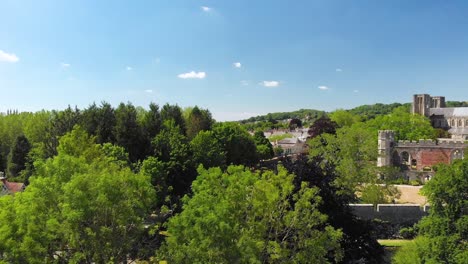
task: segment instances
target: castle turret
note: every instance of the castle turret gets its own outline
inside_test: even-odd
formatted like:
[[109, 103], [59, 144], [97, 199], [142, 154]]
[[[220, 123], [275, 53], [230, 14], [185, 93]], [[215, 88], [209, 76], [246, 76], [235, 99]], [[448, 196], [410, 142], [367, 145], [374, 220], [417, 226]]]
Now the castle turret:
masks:
[[395, 144], [395, 142], [394, 131], [390, 130], [380, 130], [378, 136], [378, 154], [377, 166], [380, 167], [388, 166], [392, 165], [392, 151]]

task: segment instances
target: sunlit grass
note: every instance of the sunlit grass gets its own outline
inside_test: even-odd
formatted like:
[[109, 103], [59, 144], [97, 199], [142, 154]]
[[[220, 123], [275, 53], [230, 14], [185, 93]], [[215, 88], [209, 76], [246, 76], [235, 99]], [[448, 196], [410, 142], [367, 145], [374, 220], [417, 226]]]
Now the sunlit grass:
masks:
[[381, 240], [378, 240], [378, 243], [383, 246], [388, 247], [401, 247], [407, 244], [412, 242], [412, 240], [396, 239], [385, 239]]

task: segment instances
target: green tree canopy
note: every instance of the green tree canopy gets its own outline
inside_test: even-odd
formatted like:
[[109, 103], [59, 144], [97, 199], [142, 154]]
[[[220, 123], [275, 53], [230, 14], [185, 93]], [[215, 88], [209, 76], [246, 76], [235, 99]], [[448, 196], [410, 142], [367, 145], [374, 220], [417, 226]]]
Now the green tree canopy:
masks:
[[285, 262], [306, 263], [313, 259], [315, 263], [326, 263], [338, 261], [342, 258], [342, 251], [338, 245], [343, 233], [326, 224], [327, 217], [316, 209], [322, 201], [316, 188], [310, 188], [305, 184], [301, 184], [300, 190], [295, 190], [293, 182], [294, 176], [280, 168], [278, 172], [266, 171], [262, 173], [250, 171], [241, 166], [230, 166], [224, 174], [220, 168], [200, 169], [198, 178], [193, 184], [193, 196], [184, 198], [183, 212], [168, 220], [168, 236], [160, 258], [176, 263], [280, 263]]
[[205, 168], [216, 167], [223, 167], [226, 163], [226, 154], [224, 149], [222, 145], [216, 137], [212, 131], [201, 131], [194, 137], [190, 143], [191, 148], [193, 152], [193, 157], [196, 164], [202, 164]]
[[109, 162], [100, 145], [94, 143], [94, 138], [88, 136], [84, 130], [78, 127], [61, 138], [56, 157], [43, 161], [36, 162], [36, 172], [31, 178], [31, 182], [24, 192], [0, 198], [0, 257], [11, 263], [49, 263], [57, 261], [63, 263], [95, 263], [124, 262], [138, 239], [144, 230], [143, 222], [154, 199], [154, 192], [148, 178], [139, 174], [135, 174], [128, 168]]
[[214, 121], [211, 114], [209, 110], [205, 109], [201, 109], [196, 106], [195, 106], [190, 112], [188, 116], [186, 124], [187, 124], [187, 136], [189, 139], [193, 139], [200, 131], [206, 131], [211, 130]]
[[23, 135], [18, 136], [10, 153], [8, 163], [8, 175], [12, 177], [17, 177], [21, 171], [25, 169], [28, 161], [28, 154], [31, 149], [31, 145], [27, 138]]
[[395, 263], [409, 263], [408, 258], [405, 254], [412, 250], [414, 252], [410, 255], [412, 263], [465, 263], [468, 258], [468, 191], [468, 159], [456, 160], [452, 165], [439, 165], [435, 176], [423, 187], [422, 192], [428, 199], [431, 206], [429, 216], [422, 219], [418, 225], [419, 229], [419, 235], [416, 239], [416, 243], [402, 249], [395, 257]]
[[214, 126], [213, 131], [214, 135], [219, 141], [221, 143], [226, 154], [226, 164], [243, 165], [252, 165], [257, 163], [258, 159], [256, 146], [252, 136], [243, 128], [237, 123], [231, 122], [227, 122], [223, 123], [219, 123]]

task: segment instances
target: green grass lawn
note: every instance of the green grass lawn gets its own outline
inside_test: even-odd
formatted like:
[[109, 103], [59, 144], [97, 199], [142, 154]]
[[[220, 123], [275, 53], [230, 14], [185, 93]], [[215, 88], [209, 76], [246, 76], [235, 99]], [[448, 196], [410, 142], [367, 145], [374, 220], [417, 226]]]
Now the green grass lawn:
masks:
[[382, 240], [378, 240], [379, 244], [385, 247], [400, 247], [412, 242], [412, 240], [396, 239], [386, 239]]

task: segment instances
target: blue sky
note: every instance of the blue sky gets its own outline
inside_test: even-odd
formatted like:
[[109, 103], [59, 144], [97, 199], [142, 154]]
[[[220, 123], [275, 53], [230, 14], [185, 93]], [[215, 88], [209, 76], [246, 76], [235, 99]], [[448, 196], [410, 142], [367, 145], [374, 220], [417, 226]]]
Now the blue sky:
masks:
[[83, 108], [94, 102], [108, 101], [114, 105], [129, 101], [138, 106], [147, 107], [150, 102], [178, 104], [183, 107], [197, 105], [209, 109], [217, 120], [236, 120], [259, 114], [308, 108], [330, 111], [339, 108], [351, 108], [363, 104], [401, 102], [409, 102], [413, 93], [427, 93], [446, 96], [447, 100], [468, 100], [468, 1], [390, 1], [358, 0], [354, 1], [270, 0], [203, 1], [193, 0], [126, 1], [64, 0], [0, 0], [0, 111], [15, 109], [22, 111], [34, 111], [42, 109], [63, 109], [69, 104]]

